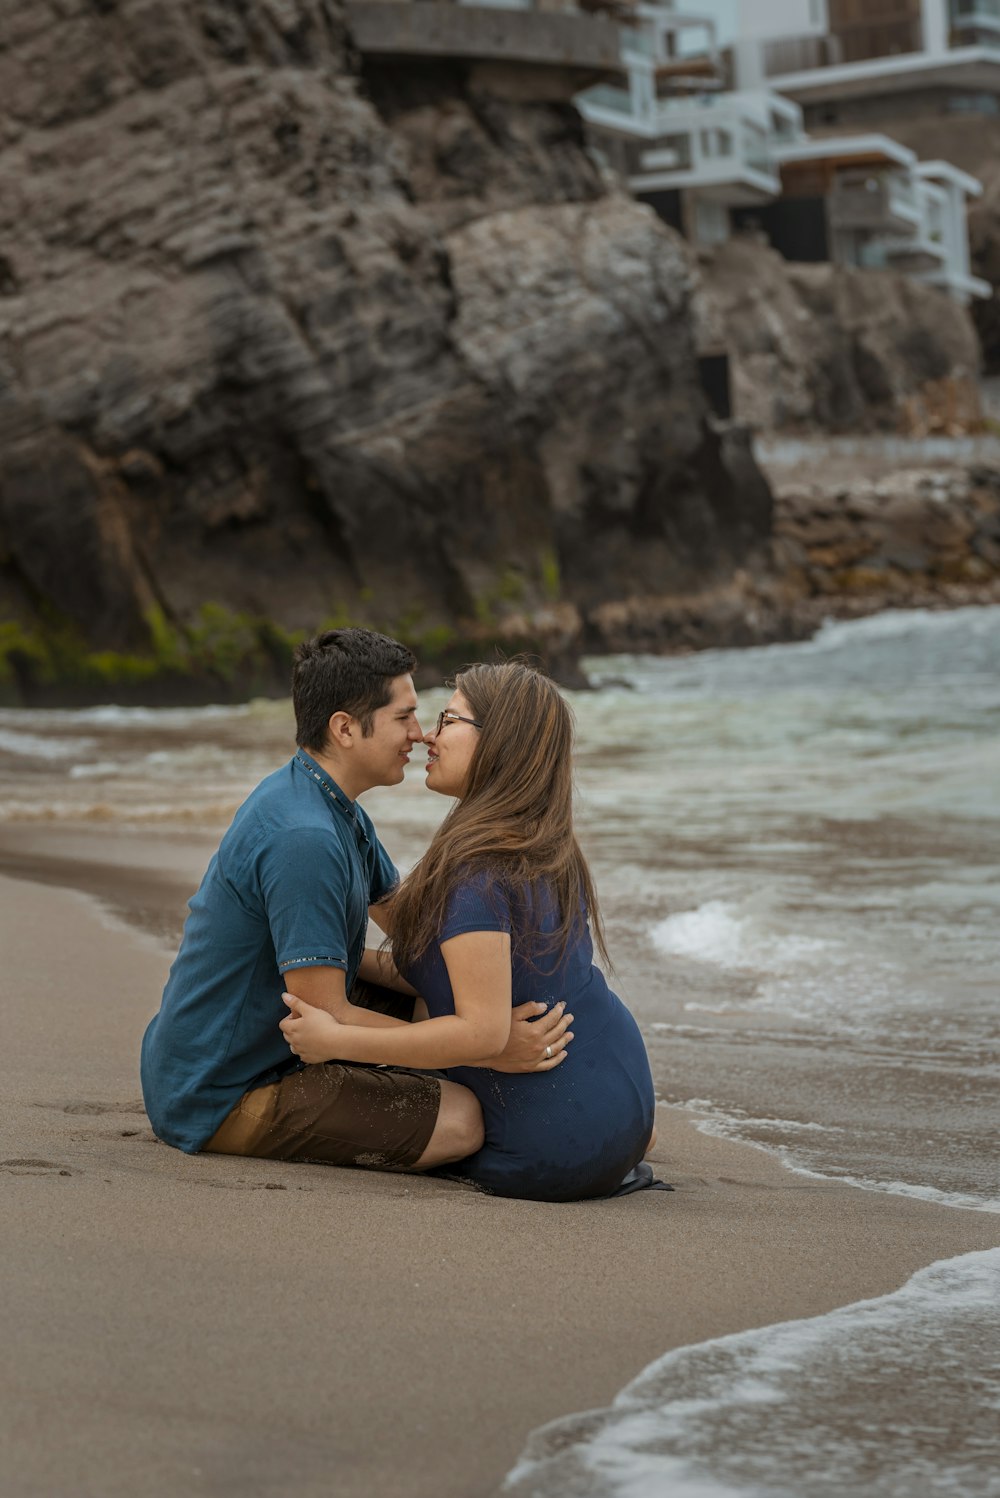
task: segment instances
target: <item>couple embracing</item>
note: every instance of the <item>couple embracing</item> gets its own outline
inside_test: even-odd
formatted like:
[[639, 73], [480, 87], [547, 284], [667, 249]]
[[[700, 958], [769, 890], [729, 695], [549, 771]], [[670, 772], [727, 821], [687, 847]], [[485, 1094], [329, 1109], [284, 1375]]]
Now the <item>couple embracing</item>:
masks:
[[[468, 667], [432, 732], [422, 733], [411, 674], [416, 661], [406, 646], [370, 630], [330, 630], [297, 650], [292, 683], [298, 750], [288, 764], [263, 780], [239, 809], [194, 898], [161, 1005], [142, 1042], [142, 1084], [155, 1134], [181, 1150], [448, 1174], [499, 1195], [557, 1201], [610, 1196], [654, 1183], [643, 1158], [653, 1133], [654, 1092], [639, 1028], [593, 962], [592, 930], [605, 953], [593, 882], [572, 828], [572, 716], [558, 689], [544, 675], [519, 662]], [[402, 882], [356, 797], [376, 785], [397, 784], [417, 743], [428, 745], [427, 786], [455, 801], [416, 868]], [[381, 948], [365, 949], [369, 915], [387, 936]]]

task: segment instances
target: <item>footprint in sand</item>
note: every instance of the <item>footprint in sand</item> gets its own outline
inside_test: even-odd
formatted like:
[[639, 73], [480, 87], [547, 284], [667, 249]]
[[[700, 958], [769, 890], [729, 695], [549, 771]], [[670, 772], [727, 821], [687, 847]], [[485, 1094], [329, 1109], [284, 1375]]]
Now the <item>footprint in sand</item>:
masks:
[[29, 1175], [42, 1176], [58, 1175], [63, 1176], [72, 1176], [74, 1172], [58, 1163], [36, 1158], [24, 1158], [0, 1161], [0, 1168], [10, 1174], [21, 1176]]
[[95, 1116], [107, 1114], [132, 1114], [145, 1115], [144, 1103], [140, 1100], [121, 1102], [105, 1102], [84, 1100], [53, 1104], [38, 1104], [38, 1106], [56, 1109], [70, 1115], [82, 1115]]
[[94, 1140], [124, 1140], [133, 1139], [149, 1143], [159, 1143], [151, 1128], [129, 1127], [109, 1130], [91, 1129], [82, 1130], [69, 1135], [69, 1139], [75, 1143], [88, 1143]]
[[218, 1189], [244, 1191], [251, 1190], [277, 1190], [284, 1191], [289, 1189], [285, 1184], [278, 1182], [250, 1180], [243, 1178], [232, 1180], [225, 1180], [202, 1177], [191, 1179], [184, 1177], [178, 1177], [186, 1183], [203, 1185]]

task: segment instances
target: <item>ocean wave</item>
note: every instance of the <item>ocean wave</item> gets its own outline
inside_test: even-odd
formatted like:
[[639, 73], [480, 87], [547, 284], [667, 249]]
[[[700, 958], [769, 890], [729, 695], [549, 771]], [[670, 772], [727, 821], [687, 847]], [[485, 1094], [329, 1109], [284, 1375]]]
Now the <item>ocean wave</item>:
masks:
[[30, 721], [36, 728], [49, 730], [80, 725], [90, 725], [102, 728], [123, 728], [152, 726], [181, 727], [226, 719], [240, 719], [257, 710], [257, 703], [169, 708], [129, 707], [110, 704], [75, 709], [63, 708], [20, 708], [3, 710], [0, 714], [0, 722], [7, 720]]
[[[1000, 607], [974, 607], [946, 612], [927, 610], [891, 611], [852, 621], [826, 621], [810, 640], [732, 650], [707, 650], [684, 656], [657, 657], [629, 655], [586, 659], [583, 669], [608, 686], [596, 694], [596, 711], [613, 723], [625, 693], [669, 700], [674, 712], [711, 697], [716, 703], [757, 705], [766, 694], [769, 710], [746, 729], [767, 734], [768, 722], [788, 694], [799, 707], [836, 706], [832, 699], [842, 693], [841, 709], [824, 724], [826, 733], [837, 734], [845, 716], [857, 726], [857, 707], [871, 701], [874, 692], [886, 706], [886, 689], [900, 687], [912, 709], [924, 701], [932, 718], [943, 694], [964, 700], [982, 695], [983, 706], [997, 705], [995, 655], [1000, 626]], [[867, 721], [866, 734], [878, 726]]]
[[70, 779], [99, 779], [112, 778], [123, 774], [127, 769], [132, 768], [130, 761], [116, 760], [100, 760], [75, 764], [70, 767], [68, 773]]
[[907, 609], [889, 610], [857, 620], [826, 619], [811, 639], [801, 643], [801, 647], [814, 652], [855, 646], [866, 642], [902, 639], [929, 634], [939, 636], [951, 634], [990, 636], [995, 633], [1000, 612], [992, 607], [970, 606], [952, 610]]
[[1000, 1197], [946, 1190], [931, 1185], [858, 1175], [833, 1163], [821, 1170], [804, 1164], [794, 1145], [752, 1137], [751, 1130], [783, 1131], [792, 1134], [845, 1134], [844, 1126], [775, 1118], [756, 1117], [736, 1107], [723, 1108], [706, 1098], [692, 1098], [675, 1102], [658, 1099], [664, 1106], [681, 1109], [695, 1115], [694, 1122], [698, 1131], [708, 1136], [746, 1144], [773, 1156], [787, 1169], [802, 1177], [893, 1195], [899, 1195], [957, 1209], [1000, 1214]]
[[668, 1492], [672, 1498], [893, 1498], [996, 1498], [1000, 1493], [1000, 1366], [995, 1355], [1000, 1323], [1000, 1248], [933, 1263], [892, 1294], [851, 1304], [815, 1318], [780, 1323], [672, 1351], [648, 1367], [605, 1409], [557, 1420], [535, 1432], [501, 1490], [512, 1498], [641, 1498]]
[[183, 826], [220, 825], [224, 827], [234, 816], [240, 804], [240, 799], [186, 805], [162, 803], [131, 805], [106, 801], [52, 801], [45, 804], [7, 800], [0, 806], [0, 823], [114, 823], [124, 825], [165, 825], [176, 823]]
[[694, 909], [670, 915], [652, 927], [648, 935], [656, 947], [665, 954], [690, 958], [728, 969], [760, 969], [772, 972], [828, 953], [831, 944], [819, 938], [801, 936], [770, 930], [750, 917], [736, 914], [733, 906], [722, 901], [712, 900]]
[[785, 1130], [830, 1133], [844, 1133], [840, 1125], [826, 1125], [813, 1121], [806, 1121], [783, 1118], [754, 1117], [739, 1109], [721, 1110], [710, 1099], [692, 1098], [669, 1105], [720, 1120], [735, 1127], [751, 1125], [762, 1128], [780, 1128]]
[[0, 727], [0, 752], [22, 758], [54, 762], [90, 752], [95, 748], [95, 740], [89, 738], [45, 736], [21, 730]]
[[811, 655], [884, 641], [907, 641], [919, 636], [992, 638], [1000, 625], [1000, 606], [971, 606], [946, 610], [922, 608], [887, 610], [856, 619], [824, 619], [810, 638], [739, 648], [715, 648], [684, 655], [657, 656], [632, 653], [585, 657], [582, 662], [585, 671], [612, 683], [612, 691], [621, 683], [632, 685], [635, 677], [648, 678], [659, 673], [682, 675], [701, 664], [722, 660], [738, 663]]

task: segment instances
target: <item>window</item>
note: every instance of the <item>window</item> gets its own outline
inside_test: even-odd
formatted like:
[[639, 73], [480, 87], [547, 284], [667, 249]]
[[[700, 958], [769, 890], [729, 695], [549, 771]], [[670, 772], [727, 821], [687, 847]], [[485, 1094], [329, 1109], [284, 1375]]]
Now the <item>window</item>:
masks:
[[956, 114], [974, 114], [995, 115], [1000, 112], [1000, 100], [995, 94], [977, 93], [964, 93], [949, 97], [946, 104], [947, 113]]

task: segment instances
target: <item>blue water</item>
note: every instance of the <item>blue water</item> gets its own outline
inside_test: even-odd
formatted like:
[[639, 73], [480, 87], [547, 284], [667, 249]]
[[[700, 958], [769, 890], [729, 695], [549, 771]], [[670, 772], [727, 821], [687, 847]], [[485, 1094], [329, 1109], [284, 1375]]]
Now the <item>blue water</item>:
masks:
[[[619, 987], [643, 1025], [663, 1106], [691, 1105], [706, 1130], [753, 1142], [799, 1171], [989, 1212], [1000, 1208], [997, 1108], [1000, 1049], [1000, 608], [890, 614], [826, 627], [809, 643], [668, 659], [625, 657], [591, 662], [593, 675], [615, 684], [575, 696], [581, 833], [601, 890]], [[638, 1377], [609, 1409], [560, 1422], [531, 1439], [508, 1490], [554, 1498], [834, 1498], [997, 1498], [1000, 1483], [1000, 1252], [965, 1256], [924, 1271], [893, 1297], [671, 1353]], [[181, 711], [0, 712], [0, 817], [19, 823], [218, 830], [253, 784], [290, 753], [291, 717], [287, 702]], [[403, 787], [365, 797], [385, 841], [404, 866], [418, 855], [445, 809], [414, 764]], [[428, 723], [447, 695], [439, 691], [422, 703]]]

